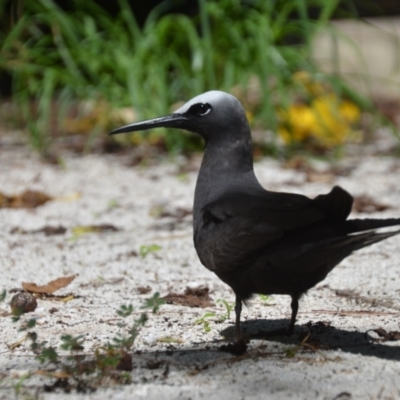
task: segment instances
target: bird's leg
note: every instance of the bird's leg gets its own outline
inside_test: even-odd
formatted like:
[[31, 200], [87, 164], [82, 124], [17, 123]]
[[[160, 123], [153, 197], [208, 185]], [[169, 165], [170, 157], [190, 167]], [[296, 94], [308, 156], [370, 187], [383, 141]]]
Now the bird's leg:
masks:
[[242, 336], [240, 326], [240, 319], [242, 308], [242, 301], [240, 297], [236, 295], [235, 312], [236, 317], [235, 324], [234, 339], [234, 343], [238, 343], [242, 340]]
[[291, 320], [287, 332], [288, 336], [291, 336], [294, 332], [294, 327], [298, 310], [299, 306], [298, 300], [298, 296], [292, 296], [291, 306], [292, 310]]

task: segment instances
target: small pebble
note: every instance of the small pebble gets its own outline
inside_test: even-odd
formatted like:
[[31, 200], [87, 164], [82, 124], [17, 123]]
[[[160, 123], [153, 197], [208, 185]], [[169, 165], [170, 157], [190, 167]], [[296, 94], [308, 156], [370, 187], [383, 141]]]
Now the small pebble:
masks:
[[37, 307], [37, 303], [36, 299], [32, 294], [25, 292], [20, 292], [13, 296], [10, 304], [13, 315], [14, 314], [26, 313], [34, 311]]
[[202, 284], [198, 282], [192, 281], [193, 282], [188, 282], [186, 286], [191, 289], [193, 290], [198, 289], [204, 286], [203, 284], [202, 286]]
[[158, 336], [152, 335], [151, 334], [143, 338], [143, 342], [148, 345], [153, 346], [155, 346], [157, 342], [158, 338], [156, 337]]

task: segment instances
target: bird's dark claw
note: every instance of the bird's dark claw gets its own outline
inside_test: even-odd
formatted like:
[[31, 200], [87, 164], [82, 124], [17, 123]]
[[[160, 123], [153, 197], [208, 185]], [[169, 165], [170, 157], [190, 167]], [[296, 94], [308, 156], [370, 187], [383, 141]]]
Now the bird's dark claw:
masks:
[[236, 355], [240, 355], [245, 353], [247, 349], [247, 344], [248, 342], [249, 341], [242, 337], [240, 339], [235, 337], [233, 343], [230, 343], [226, 345], [222, 345], [219, 350], [221, 351], [230, 353]]

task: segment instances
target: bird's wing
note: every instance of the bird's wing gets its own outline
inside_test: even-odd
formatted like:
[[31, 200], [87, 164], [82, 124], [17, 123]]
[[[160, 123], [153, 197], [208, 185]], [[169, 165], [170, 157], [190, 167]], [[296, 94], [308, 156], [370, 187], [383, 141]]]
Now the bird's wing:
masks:
[[213, 270], [230, 269], [243, 264], [244, 261], [248, 262], [267, 246], [276, 244], [290, 231], [304, 228], [324, 219], [330, 219], [345, 220], [351, 208], [350, 195], [341, 188], [336, 187], [329, 194], [320, 196], [313, 200], [301, 195], [284, 193], [266, 192], [250, 194], [231, 191], [203, 208], [203, 221], [195, 235], [195, 244], [200, 258], [205, 266]]
[[251, 194], [236, 192], [228, 192], [215, 201], [205, 206], [202, 211], [204, 216], [216, 222], [226, 221], [235, 217], [244, 217], [251, 221], [259, 221], [283, 230], [289, 230], [310, 224], [321, 219], [326, 218], [335, 221], [345, 221], [351, 210], [353, 200], [352, 196], [336, 185], [329, 194], [324, 195], [320, 195], [314, 199], [310, 199], [302, 195], [282, 192], [271, 192], [265, 191], [261, 193]]

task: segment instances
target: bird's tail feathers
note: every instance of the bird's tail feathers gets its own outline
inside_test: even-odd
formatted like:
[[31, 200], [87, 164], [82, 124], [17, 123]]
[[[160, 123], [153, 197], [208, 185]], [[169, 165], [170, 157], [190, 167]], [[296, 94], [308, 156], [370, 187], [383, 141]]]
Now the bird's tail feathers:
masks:
[[375, 229], [393, 226], [400, 225], [400, 218], [391, 218], [389, 219], [355, 219], [346, 221], [345, 228], [345, 233], [349, 234], [359, 232]]
[[345, 241], [341, 240], [334, 244], [332, 247], [339, 246], [343, 248], [344, 244], [346, 247], [350, 245], [351, 251], [355, 251], [367, 246], [368, 246], [386, 239], [392, 236], [394, 236], [400, 233], [400, 230], [395, 230], [397, 231], [379, 233], [377, 232], [368, 232], [350, 236], [349, 235]]

